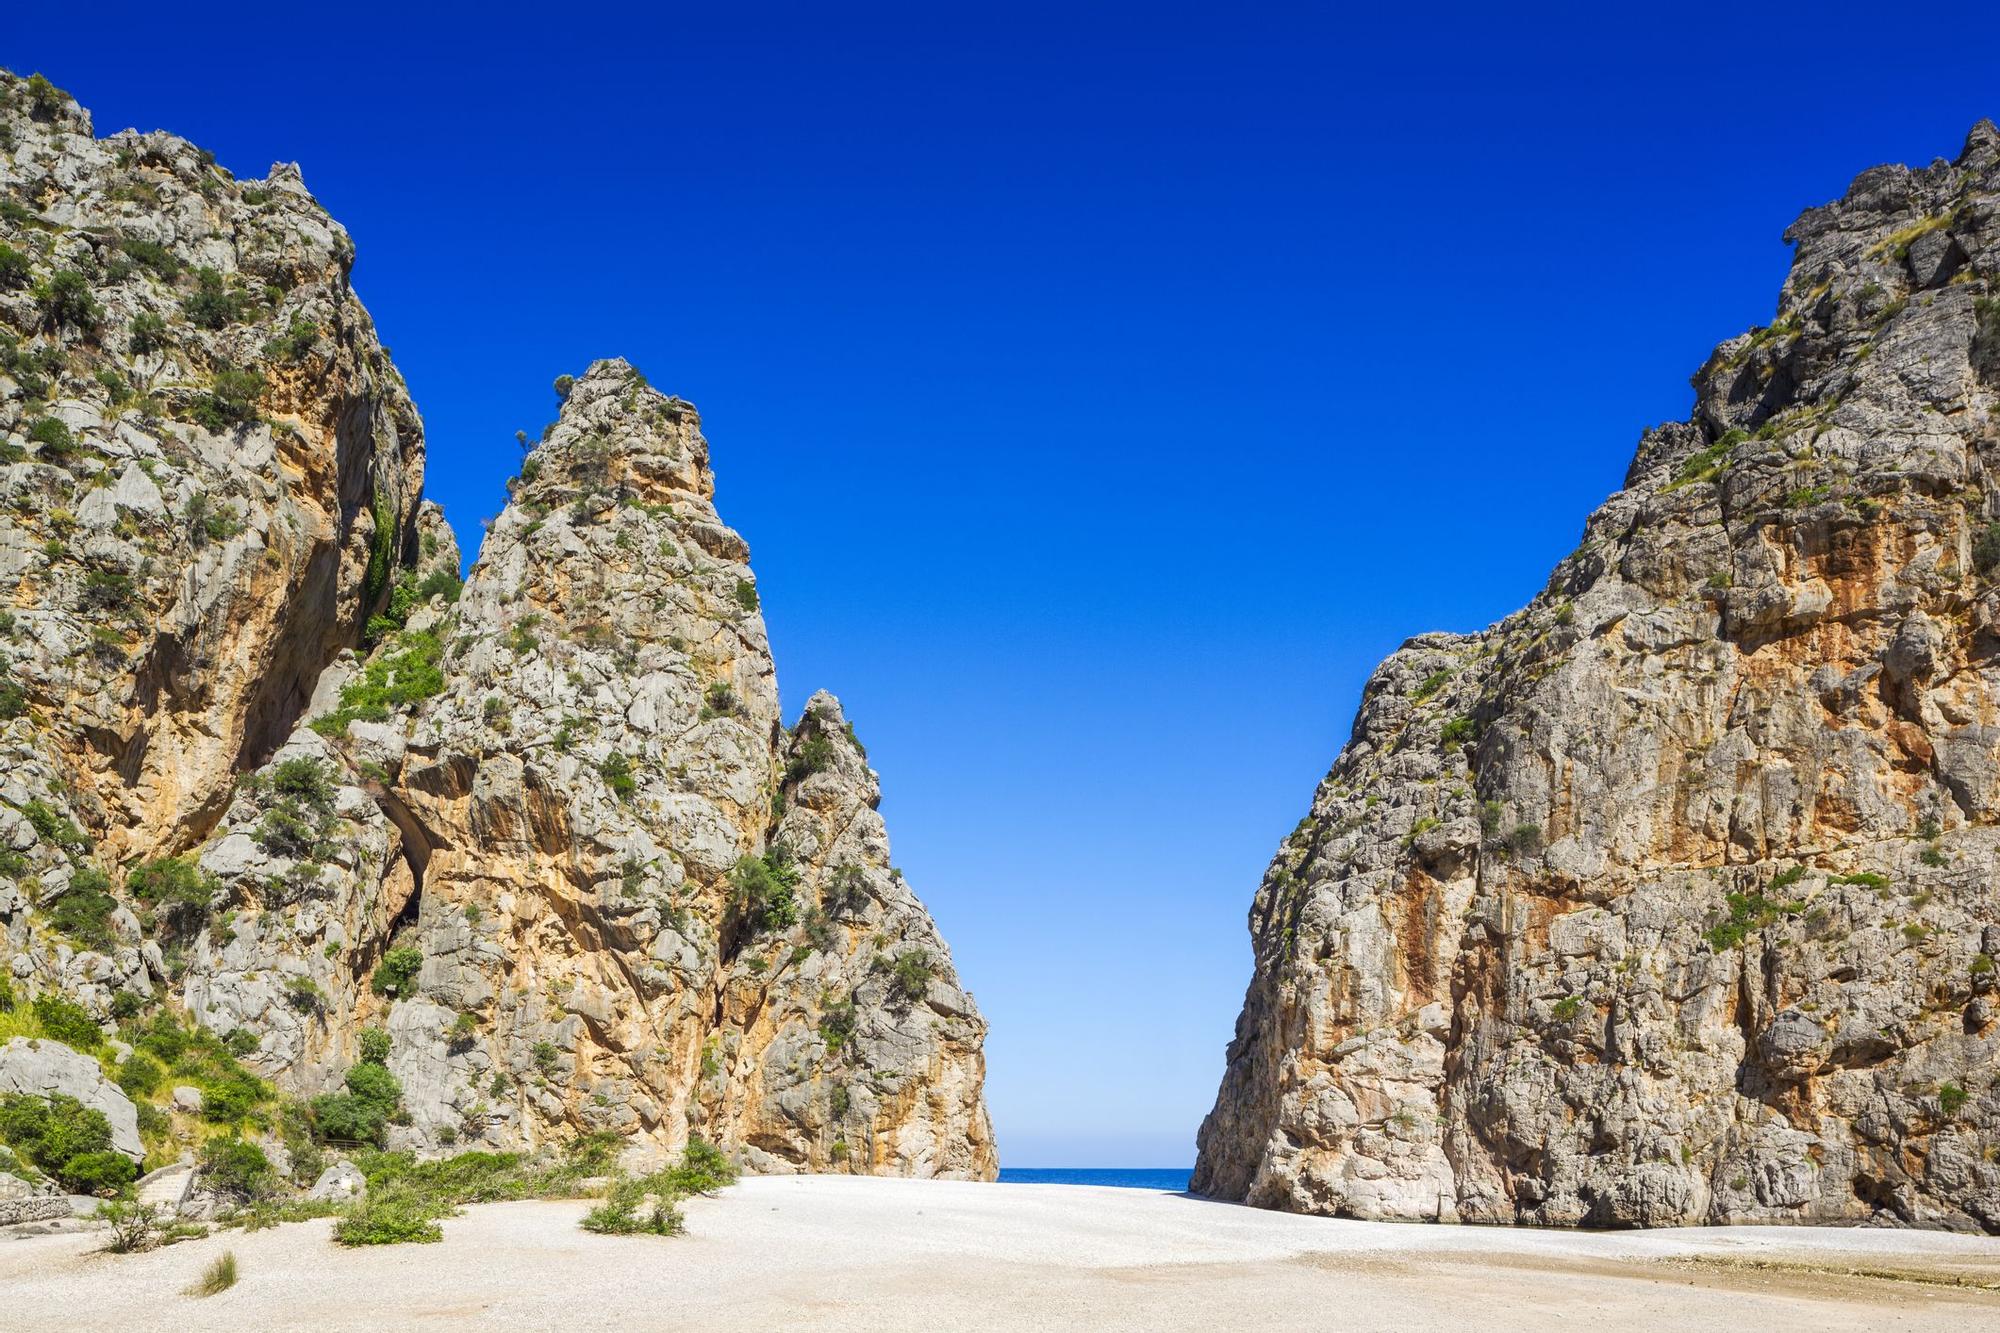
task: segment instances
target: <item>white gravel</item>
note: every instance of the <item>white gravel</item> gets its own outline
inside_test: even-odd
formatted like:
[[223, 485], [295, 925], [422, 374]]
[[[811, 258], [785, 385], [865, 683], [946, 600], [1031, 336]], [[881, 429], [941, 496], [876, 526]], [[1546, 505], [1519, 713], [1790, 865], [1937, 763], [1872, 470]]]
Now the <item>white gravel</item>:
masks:
[[[100, 1236], [53, 1236], [0, 1243], [0, 1329], [572, 1329], [1024, 1329], [1445, 1328], [1520, 1329], [1589, 1322], [1625, 1329], [2000, 1329], [2000, 1241], [1911, 1231], [1749, 1228], [1593, 1233], [1376, 1224], [1290, 1216], [1155, 1192], [1108, 1188], [883, 1180], [845, 1177], [757, 1178], [688, 1207], [689, 1235], [677, 1239], [596, 1237], [577, 1228], [584, 1203], [488, 1204], [447, 1222], [443, 1244], [348, 1251], [331, 1245], [324, 1220], [247, 1235], [232, 1232], [136, 1257], [93, 1253]], [[242, 1278], [230, 1292], [200, 1300], [181, 1293], [222, 1250], [236, 1252]]]

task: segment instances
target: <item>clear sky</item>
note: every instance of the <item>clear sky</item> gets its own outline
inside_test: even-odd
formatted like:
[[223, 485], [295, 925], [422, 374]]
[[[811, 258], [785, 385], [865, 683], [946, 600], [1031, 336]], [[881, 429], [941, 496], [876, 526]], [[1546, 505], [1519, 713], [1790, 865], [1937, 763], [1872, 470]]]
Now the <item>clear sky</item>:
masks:
[[429, 484], [469, 548], [501, 503], [516, 444], [553, 414], [552, 377], [619, 354], [703, 410], [725, 517], [750, 540], [789, 712], [821, 686], [840, 694], [882, 774], [895, 857], [934, 912], [989, 1020], [989, 1102], [1009, 1165], [1186, 1165], [1251, 966], [1244, 915], [1263, 867], [1345, 738], [1366, 672], [1410, 633], [1480, 627], [1525, 602], [1621, 477], [1641, 427], [1686, 413], [1689, 376], [1715, 341], [1769, 317], [1786, 261], [1783, 227], [1870, 164], [1955, 155], [1975, 117], [2000, 115], [2000, 7], [1663, 6], [1390, 6], [1361, 19], [1333, 5], [984, 5], [328, 6], [251, 6], [15, 4], [0, 30], [0, 65], [44, 72], [94, 110], [98, 129], [169, 127], [245, 176], [287, 159], [358, 241], [357, 283], [427, 419]]

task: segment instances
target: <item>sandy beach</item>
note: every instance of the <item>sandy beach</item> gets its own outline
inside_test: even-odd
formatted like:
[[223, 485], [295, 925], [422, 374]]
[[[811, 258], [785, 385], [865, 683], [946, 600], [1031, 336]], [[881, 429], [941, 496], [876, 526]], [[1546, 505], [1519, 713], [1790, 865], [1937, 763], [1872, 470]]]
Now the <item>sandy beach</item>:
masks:
[[[2000, 1241], [1915, 1231], [1741, 1228], [1585, 1233], [1376, 1224], [1284, 1215], [1150, 1191], [1059, 1185], [992, 1185], [834, 1177], [755, 1178], [688, 1206], [689, 1234], [676, 1239], [596, 1237], [577, 1228], [582, 1203], [486, 1204], [445, 1223], [444, 1243], [342, 1251], [322, 1220], [251, 1234], [227, 1233], [134, 1257], [96, 1253], [102, 1237], [82, 1234], [0, 1242], [0, 1328], [278, 1329], [506, 1328], [511, 1329], [978, 1329], [1485, 1328], [1758, 1329], [2000, 1328]], [[236, 1252], [242, 1277], [233, 1290], [202, 1300], [181, 1293], [225, 1249]]]

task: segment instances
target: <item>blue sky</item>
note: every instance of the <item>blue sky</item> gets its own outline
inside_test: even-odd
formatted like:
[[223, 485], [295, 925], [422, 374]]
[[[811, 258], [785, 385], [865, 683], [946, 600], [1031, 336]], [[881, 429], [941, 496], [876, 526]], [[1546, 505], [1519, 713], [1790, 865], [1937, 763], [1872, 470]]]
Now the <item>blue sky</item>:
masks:
[[1975, 117], [2000, 114], [2000, 12], [1986, 6], [1675, 6], [1606, 20], [1595, 7], [1429, 7], [1358, 19], [1331, 6], [1177, 5], [1134, 6], [372, 7], [17, 6], [0, 35], [0, 65], [45, 72], [95, 111], [98, 129], [169, 127], [247, 176], [287, 159], [358, 240], [357, 284], [427, 418], [431, 492], [469, 545], [501, 503], [516, 444], [553, 414], [552, 377], [621, 354], [703, 410], [725, 517], [751, 541], [789, 712], [822, 685], [840, 693], [881, 772], [896, 858], [931, 906], [991, 1023], [988, 1094], [1009, 1165], [1186, 1165], [1250, 967], [1244, 915], [1264, 864], [1343, 741], [1367, 670], [1410, 633], [1480, 627], [1526, 601], [1621, 476], [1641, 427], [1686, 413], [1689, 376], [1715, 341], [1769, 317], [1787, 258], [1782, 229], [1869, 164], [1954, 155]]

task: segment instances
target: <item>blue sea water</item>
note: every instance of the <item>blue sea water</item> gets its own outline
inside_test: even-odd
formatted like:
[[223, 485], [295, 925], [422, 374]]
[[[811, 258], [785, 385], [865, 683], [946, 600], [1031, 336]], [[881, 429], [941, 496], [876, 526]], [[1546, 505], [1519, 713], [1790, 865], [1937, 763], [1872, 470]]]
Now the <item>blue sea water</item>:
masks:
[[1191, 1175], [1190, 1168], [1014, 1168], [1002, 1166], [998, 1179], [1001, 1184], [1016, 1183], [1094, 1185], [1181, 1192], [1187, 1189]]

